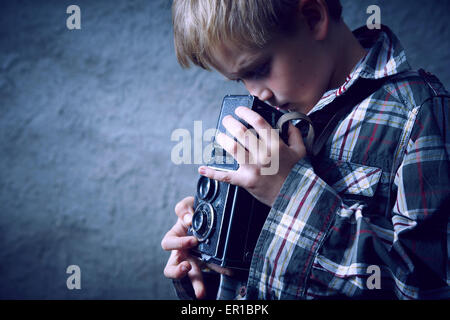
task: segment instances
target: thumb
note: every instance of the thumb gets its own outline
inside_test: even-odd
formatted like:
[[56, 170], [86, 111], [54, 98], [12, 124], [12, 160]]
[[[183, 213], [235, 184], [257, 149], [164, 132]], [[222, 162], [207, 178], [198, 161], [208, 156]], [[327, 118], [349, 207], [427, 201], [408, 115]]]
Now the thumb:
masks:
[[228, 183], [238, 185], [238, 184], [235, 178], [234, 171], [221, 171], [205, 166], [201, 166], [198, 170], [199, 174], [211, 179]]

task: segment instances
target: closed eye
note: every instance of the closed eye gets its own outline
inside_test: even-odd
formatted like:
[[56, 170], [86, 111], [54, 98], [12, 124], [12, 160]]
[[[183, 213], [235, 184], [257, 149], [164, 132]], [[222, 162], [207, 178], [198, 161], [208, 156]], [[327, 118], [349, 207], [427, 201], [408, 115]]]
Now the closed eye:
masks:
[[242, 71], [242, 75], [238, 78], [231, 80], [238, 82], [242, 82], [246, 80], [260, 80], [270, 75], [272, 63], [271, 59], [267, 59], [264, 63], [260, 64], [255, 67], [247, 69], [249, 70], [247, 71]]
[[271, 60], [268, 60], [268, 61], [256, 67], [255, 69], [245, 72], [242, 78], [245, 80], [257, 80], [262, 79], [266, 77], [270, 74], [271, 68]]

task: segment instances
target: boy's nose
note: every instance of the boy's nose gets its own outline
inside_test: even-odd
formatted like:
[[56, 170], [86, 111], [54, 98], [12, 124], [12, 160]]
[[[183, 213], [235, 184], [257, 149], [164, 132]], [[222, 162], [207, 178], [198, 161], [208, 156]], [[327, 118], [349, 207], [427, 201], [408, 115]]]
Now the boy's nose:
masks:
[[272, 98], [273, 96], [273, 94], [271, 90], [267, 88], [259, 88], [256, 86], [247, 86], [247, 89], [251, 95], [253, 95], [259, 98], [260, 100], [265, 101], [266, 101]]
[[263, 101], [267, 101], [273, 97], [273, 95], [272, 91], [268, 89], [264, 89], [264, 91], [263, 89], [259, 95], [257, 95], [259, 99]]

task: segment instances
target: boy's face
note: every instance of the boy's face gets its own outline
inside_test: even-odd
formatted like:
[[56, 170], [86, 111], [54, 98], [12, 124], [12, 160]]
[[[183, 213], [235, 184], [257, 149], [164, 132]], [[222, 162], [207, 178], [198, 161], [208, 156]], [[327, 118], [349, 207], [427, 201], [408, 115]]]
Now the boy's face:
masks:
[[296, 34], [288, 36], [280, 36], [269, 45], [257, 51], [251, 50], [237, 50], [231, 46], [223, 45], [215, 50], [215, 56], [214, 67], [227, 78], [242, 81], [250, 93], [258, 98], [282, 109], [306, 113], [315, 105], [325, 92], [335, 85], [332, 79], [334, 68], [330, 50], [327, 50], [324, 41], [317, 40], [313, 33], [306, 24], [302, 24]]

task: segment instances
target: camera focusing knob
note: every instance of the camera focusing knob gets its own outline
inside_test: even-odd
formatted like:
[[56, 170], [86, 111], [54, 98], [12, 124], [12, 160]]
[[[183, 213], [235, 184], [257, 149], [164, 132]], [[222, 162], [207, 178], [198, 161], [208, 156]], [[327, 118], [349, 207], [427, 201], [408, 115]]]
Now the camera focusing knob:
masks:
[[214, 226], [214, 222], [215, 213], [213, 208], [210, 203], [205, 202], [201, 202], [195, 210], [192, 220], [192, 232], [197, 239], [201, 242], [208, 240], [208, 238]]

